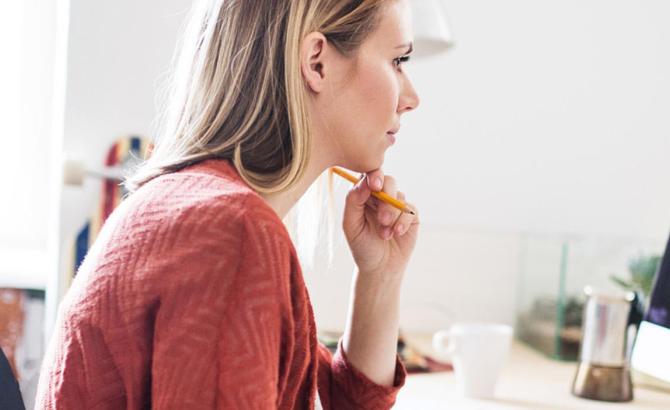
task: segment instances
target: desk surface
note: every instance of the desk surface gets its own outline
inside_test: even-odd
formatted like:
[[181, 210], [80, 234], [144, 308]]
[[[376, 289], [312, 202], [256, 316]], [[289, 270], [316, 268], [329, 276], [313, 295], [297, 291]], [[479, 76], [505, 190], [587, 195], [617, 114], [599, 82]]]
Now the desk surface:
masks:
[[[608, 409], [636, 410], [649, 409], [670, 409], [670, 393], [639, 387], [634, 387], [634, 401], [626, 403], [608, 403], [577, 398], [570, 393], [571, 384], [576, 370], [576, 363], [568, 363], [551, 360], [531, 349], [518, 341], [514, 341], [506, 365], [499, 378], [496, 389], [496, 400], [480, 400], [466, 399], [460, 396], [453, 372], [425, 374], [414, 374], [407, 377], [405, 386], [399, 393], [394, 409], [420, 410], [439, 409], [528, 409], [539, 410]], [[408, 339], [415, 343], [429, 345], [429, 338], [417, 336]]]

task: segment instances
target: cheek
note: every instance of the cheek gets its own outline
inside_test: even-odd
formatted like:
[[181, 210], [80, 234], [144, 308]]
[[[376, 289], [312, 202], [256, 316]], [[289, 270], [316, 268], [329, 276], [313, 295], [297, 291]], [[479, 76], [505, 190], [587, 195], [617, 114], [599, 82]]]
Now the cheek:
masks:
[[373, 126], [380, 127], [385, 131], [393, 124], [397, 106], [398, 92], [398, 87], [395, 75], [392, 70], [382, 70], [377, 69], [368, 71], [361, 79], [359, 86], [360, 96], [365, 100], [365, 106], [362, 111], [366, 113], [371, 122], [377, 123], [369, 125]]
[[347, 84], [337, 100], [336, 122], [338, 130], [359, 140], [374, 137], [384, 136], [387, 130], [397, 122], [398, 86], [396, 75], [392, 68], [386, 69], [376, 64], [367, 66], [360, 66], [355, 75]]
[[347, 135], [348, 142], [348, 157], [353, 160], [357, 167], [364, 172], [379, 168], [383, 164], [384, 153], [388, 146], [386, 132], [397, 123], [396, 113], [398, 94], [398, 86], [395, 73], [392, 69], [387, 70], [381, 69], [378, 65], [367, 70], [360, 69], [356, 80], [351, 83], [350, 105], [348, 109], [350, 115], [350, 131]]

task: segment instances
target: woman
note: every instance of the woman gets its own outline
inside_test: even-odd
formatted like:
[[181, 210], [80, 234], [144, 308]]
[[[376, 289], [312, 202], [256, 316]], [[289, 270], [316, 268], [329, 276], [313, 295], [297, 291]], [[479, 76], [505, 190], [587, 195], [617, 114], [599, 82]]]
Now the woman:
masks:
[[[382, 190], [404, 201], [393, 179], [381, 171], [385, 151], [393, 144], [401, 115], [417, 106], [419, 100], [401, 66], [411, 51], [410, 0], [208, 0], [195, 13], [184, 41], [165, 129], [149, 161], [127, 182], [133, 193], [113, 212], [82, 266], [59, 311], [58, 324], [42, 369], [38, 398], [38, 408], [181, 408], [328, 408], [345, 409], [390, 408], [406, 373], [396, 354], [400, 285], [418, 234], [419, 218], [377, 201], [370, 192]], [[296, 253], [282, 219], [320, 174], [335, 164], [367, 175], [347, 194], [342, 226], [357, 268], [346, 330], [334, 356], [317, 343], [313, 313]]]

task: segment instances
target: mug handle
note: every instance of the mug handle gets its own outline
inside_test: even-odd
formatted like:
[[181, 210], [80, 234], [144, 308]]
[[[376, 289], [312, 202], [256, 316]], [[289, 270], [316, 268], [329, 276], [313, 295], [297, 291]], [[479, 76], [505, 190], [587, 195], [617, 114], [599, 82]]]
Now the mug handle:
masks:
[[[435, 351], [443, 355], [447, 358], [451, 359], [455, 352], [455, 346], [453, 342], [448, 340], [452, 333], [448, 330], [442, 330], [435, 333], [433, 337], [433, 347]], [[446, 346], [445, 344], [445, 340], [447, 340]]]

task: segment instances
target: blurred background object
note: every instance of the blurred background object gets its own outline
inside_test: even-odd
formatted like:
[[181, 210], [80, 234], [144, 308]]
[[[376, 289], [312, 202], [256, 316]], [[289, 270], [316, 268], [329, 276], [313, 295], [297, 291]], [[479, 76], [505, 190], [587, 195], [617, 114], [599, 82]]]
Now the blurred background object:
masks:
[[438, 54], [446, 50], [453, 45], [453, 37], [449, 25], [445, 6], [443, 0], [412, 0], [413, 16], [414, 44], [414, 49], [413, 56], [419, 58]]
[[[44, 291], [24, 289], [0, 288], [0, 347], [6, 357], [13, 374], [18, 382], [26, 404], [32, 408], [33, 400], [36, 390], [42, 358], [44, 351]], [[3, 391], [1, 395], [10, 393]]]
[[629, 269], [641, 269], [640, 254], [659, 250], [659, 242], [642, 238], [578, 235], [527, 234], [523, 239], [520, 261], [520, 272], [517, 291], [517, 310], [516, 321], [517, 337], [539, 351], [554, 359], [570, 361], [577, 361], [582, 337], [583, 311], [586, 299], [582, 290], [587, 286], [593, 286], [613, 292], [620, 289], [619, 283], [611, 280], [613, 272], [625, 272]]

